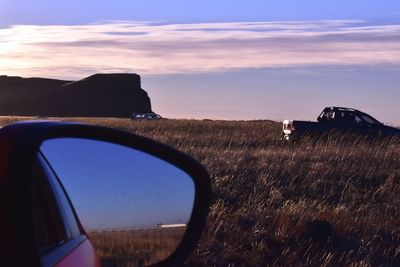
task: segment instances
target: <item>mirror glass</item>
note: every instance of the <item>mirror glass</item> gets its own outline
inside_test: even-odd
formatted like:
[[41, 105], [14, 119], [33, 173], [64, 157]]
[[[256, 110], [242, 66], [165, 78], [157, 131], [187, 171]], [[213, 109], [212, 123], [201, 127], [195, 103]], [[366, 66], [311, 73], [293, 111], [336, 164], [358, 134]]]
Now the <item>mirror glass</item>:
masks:
[[40, 150], [45, 162], [59, 178], [67, 193], [101, 260], [103, 266], [142, 266], [155, 263], [166, 258], [172, 254], [180, 243], [191, 215], [193, 207], [195, 194], [195, 186], [191, 177], [185, 172], [173, 165], [152, 155], [127, 147], [111, 143], [95, 140], [75, 138], [57, 138], [45, 141], [42, 145]]

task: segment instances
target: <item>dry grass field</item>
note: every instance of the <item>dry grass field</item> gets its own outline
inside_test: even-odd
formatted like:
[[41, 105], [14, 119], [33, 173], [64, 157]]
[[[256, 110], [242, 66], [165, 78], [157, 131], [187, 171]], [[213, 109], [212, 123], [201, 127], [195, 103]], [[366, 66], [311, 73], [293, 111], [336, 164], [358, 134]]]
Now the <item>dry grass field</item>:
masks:
[[[200, 244], [188, 261], [186, 266], [400, 266], [400, 139], [394, 139], [372, 142], [361, 138], [348, 140], [343, 137], [330, 137], [320, 141], [306, 139], [297, 144], [284, 144], [279, 140], [281, 123], [271, 121], [202, 121], [180, 120], [142, 121], [133, 122], [121, 119], [74, 119], [79, 121], [113, 127], [153, 138], [191, 154], [205, 165], [210, 172], [213, 186], [213, 203]], [[7, 118], [8, 123], [18, 118]]]
[[186, 230], [183, 226], [182, 228], [167, 228], [121, 231], [89, 232], [90, 239], [94, 246], [102, 264], [102, 267], [140, 267], [150, 265], [165, 259], [173, 253], [179, 245]]

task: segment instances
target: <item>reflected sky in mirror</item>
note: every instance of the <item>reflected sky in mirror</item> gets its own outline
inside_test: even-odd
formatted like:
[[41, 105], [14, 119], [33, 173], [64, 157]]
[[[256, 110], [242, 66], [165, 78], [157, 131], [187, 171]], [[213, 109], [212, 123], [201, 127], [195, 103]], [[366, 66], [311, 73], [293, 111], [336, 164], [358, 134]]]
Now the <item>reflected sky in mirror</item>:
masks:
[[86, 229], [108, 229], [149, 228], [157, 227], [158, 224], [186, 224], [190, 217], [193, 207], [195, 192], [195, 187], [192, 179], [188, 174], [167, 162], [146, 153], [130, 148], [102, 141], [74, 138], [58, 138], [45, 141], [40, 148], [42, 152], [59, 177], [73, 203], [80, 219]]

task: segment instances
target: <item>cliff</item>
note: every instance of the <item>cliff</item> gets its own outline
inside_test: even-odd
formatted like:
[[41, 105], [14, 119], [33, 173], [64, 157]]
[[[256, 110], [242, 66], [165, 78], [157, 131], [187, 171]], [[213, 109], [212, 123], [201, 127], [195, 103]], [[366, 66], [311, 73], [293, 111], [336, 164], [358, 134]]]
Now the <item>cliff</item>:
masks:
[[151, 112], [151, 104], [150, 99], [147, 94], [141, 87], [141, 83], [140, 76], [136, 74], [96, 74], [78, 81], [68, 81], [38, 78], [27, 78], [4, 76], [0, 76], [0, 116], [34, 116], [57, 117], [129, 117], [133, 113], [144, 113]]

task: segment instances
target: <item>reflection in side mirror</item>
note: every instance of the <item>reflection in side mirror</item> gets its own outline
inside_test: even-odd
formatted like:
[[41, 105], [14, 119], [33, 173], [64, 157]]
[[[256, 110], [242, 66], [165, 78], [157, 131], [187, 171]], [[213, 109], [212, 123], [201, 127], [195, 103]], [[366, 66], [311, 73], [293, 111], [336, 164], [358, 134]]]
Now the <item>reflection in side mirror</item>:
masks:
[[116, 144], [94, 140], [78, 138], [57, 138], [45, 141], [40, 148], [42, 154], [59, 178], [70, 198], [80, 220], [87, 232], [104, 266], [140, 266], [154, 264], [169, 257], [177, 248], [181, 241], [192, 213], [195, 196], [195, 186], [193, 180], [186, 172], [163, 160], [138, 150]]

